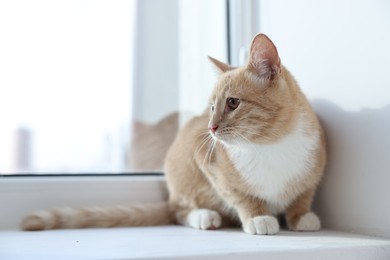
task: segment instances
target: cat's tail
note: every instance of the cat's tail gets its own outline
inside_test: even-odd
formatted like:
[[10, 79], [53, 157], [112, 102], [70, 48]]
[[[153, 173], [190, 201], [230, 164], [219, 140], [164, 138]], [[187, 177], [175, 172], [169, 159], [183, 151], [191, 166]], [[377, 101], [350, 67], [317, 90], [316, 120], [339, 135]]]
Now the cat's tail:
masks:
[[75, 208], [61, 208], [49, 210], [33, 212], [24, 217], [20, 226], [23, 230], [41, 230], [50, 229], [73, 228], [100, 227], [136, 226], [147, 226], [168, 225], [174, 223], [174, 218], [170, 212], [168, 202], [164, 202], [162, 203], [157, 203], [122, 206], [105, 207]]

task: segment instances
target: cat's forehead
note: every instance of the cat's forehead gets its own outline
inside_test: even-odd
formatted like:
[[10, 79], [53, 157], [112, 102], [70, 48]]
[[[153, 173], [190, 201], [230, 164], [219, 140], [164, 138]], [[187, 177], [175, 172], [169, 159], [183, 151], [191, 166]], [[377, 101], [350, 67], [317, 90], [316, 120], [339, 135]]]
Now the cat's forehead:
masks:
[[237, 70], [233, 70], [231, 71], [225, 72], [225, 73], [221, 75], [217, 83], [216, 82], [216, 86], [215, 90], [218, 92], [237, 91], [239, 91], [243, 82], [244, 77], [242, 71]]
[[218, 81], [214, 90], [214, 98], [225, 98], [228, 96], [235, 96], [239, 97], [242, 96], [259, 95], [262, 89], [261, 85], [259, 83], [251, 73], [243, 69], [234, 69], [236, 70], [229, 71], [221, 75]]

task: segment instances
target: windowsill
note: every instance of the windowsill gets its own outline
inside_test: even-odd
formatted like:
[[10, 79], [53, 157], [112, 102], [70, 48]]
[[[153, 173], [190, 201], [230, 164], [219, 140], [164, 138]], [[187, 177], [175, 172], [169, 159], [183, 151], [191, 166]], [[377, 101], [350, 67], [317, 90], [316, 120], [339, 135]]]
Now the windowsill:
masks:
[[217, 231], [201, 231], [178, 226], [121, 228], [103, 229], [67, 230], [55, 230], [40, 232], [28, 232], [4, 230], [0, 232], [0, 259], [228, 259], [349, 259], [390, 259], [390, 240], [333, 231], [324, 231], [309, 233], [299, 233], [284, 231], [272, 236], [260, 236], [248, 235], [237, 229], [224, 229]]
[[67, 206], [78, 208], [80, 207], [97, 206], [124, 205], [131, 203], [136, 203], [155, 202], [162, 201], [167, 199], [167, 192], [164, 176], [114, 176], [66, 176], [36, 177], [12, 177], [0, 178], [0, 229], [16, 229], [18, 226], [23, 216], [29, 212], [44, 209]]

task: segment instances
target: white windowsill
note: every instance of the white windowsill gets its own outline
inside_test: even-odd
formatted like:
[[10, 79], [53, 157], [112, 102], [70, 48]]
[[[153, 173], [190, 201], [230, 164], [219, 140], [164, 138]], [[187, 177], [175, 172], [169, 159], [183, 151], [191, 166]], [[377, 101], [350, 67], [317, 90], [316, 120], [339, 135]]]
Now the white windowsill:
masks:
[[245, 234], [240, 229], [224, 229], [217, 231], [201, 231], [179, 226], [158, 227], [121, 228], [103, 229], [67, 230], [55, 230], [40, 232], [0, 231], [0, 259], [117, 259], [252, 259], [380, 259], [390, 259], [390, 240], [333, 231], [324, 231], [309, 233], [300, 233], [284, 231], [272, 236], [257, 236]]
[[78, 176], [73, 176], [60, 177], [56, 176], [48, 177], [20, 177], [0, 178], [0, 229], [16, 229], [18, 226], [23, 216], [29, 212], [44, 209], [67, 206], [76, 207], [123, 205], [138, 202], [142, 203], [162, 201], [167, 199], [167, 192], [164, 176], [114, 176], [88, 176], [84, 177]]

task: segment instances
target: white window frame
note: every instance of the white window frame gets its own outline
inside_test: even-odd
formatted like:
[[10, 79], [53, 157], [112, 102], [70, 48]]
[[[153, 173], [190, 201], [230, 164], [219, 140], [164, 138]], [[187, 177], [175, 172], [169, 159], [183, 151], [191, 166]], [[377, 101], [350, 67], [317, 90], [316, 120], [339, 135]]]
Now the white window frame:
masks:
[[259, 20], [261, 2], [257, 0], [248, 0], [244, 1], [240, 0], [228, 0], [229, 30], [229, 61], [230, 65], [235, 66], [241, 66], [245, 64], [248, 59], [248, 46], [250, 46], [253, 37], [261, 31]]

